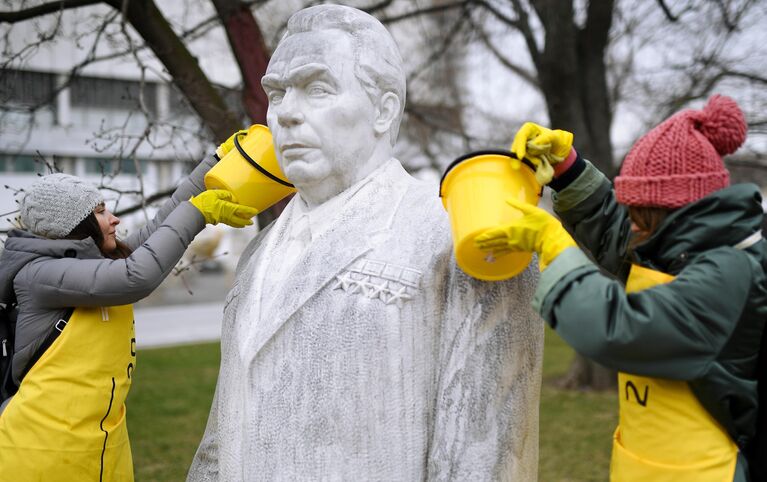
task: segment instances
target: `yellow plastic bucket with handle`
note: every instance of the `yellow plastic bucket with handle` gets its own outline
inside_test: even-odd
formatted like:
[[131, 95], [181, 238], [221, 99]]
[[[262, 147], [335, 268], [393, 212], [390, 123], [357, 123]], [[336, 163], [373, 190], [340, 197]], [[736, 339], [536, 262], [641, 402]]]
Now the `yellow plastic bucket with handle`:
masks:
[[456, 261], [459, 267], [470, 276], [483, 280], [496, 281], [511, 278], [524, 270], [531, 261], [532, 252], [514, 252], [496, 257], [493, 252], [480, 250], [475, 246], [474, 239], [488, 229], [505, 224], [522, 217], [522, 213], [505, 202], [512, 197], [537, 206], [543, 189], [535, 179], [533, 164], [525, 158], [520, 162], [512, 162], [517, 157], [509, 151], [486, 150], [469, 153], [456, 159], [446, 170], [440, 182], [440, 196], [450, 218]]
[[255, 124], [248, 131], [235, 137], [234, 146], [205, 176], [204, 181], [207, 189], [223, 189], [231, 192], [237, 202], [257, 209], [261, 212], [295, 191], [295, 187], [286, 179], [278, 164], [271, 134], [267, 126]]

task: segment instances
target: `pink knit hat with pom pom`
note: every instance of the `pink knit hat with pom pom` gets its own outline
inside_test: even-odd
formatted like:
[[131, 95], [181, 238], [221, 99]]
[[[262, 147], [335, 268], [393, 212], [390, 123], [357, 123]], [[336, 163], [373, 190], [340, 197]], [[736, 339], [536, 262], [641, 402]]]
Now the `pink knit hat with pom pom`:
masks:
[[677, 208], [695, 201], [729, 185], [729, 173], [725, 167], [721, 156], [735, 152], [745, 141], [747, 126], [743, 113], [734, 100], [725, 96], [713, 95], [702, 111], [690, 110], [681, 111], [657, 126], [636, 142], [624, 160], [619, 176], [615, 178], [615, 191], [618, 202], [632, 206]]

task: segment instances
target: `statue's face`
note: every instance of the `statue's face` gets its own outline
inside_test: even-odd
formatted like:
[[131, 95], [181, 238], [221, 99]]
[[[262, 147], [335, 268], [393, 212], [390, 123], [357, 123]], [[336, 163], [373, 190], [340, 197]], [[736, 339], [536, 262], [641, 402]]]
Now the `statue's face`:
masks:
[[280, 166], [287, 177], [300, 188], [331, 179], [345, 189], [360, 177], [355, 174], [372, 154], [376, 140], [373, 126], [377, 110], [354, 74], [354, 62], [351, 38], [344, 32], [337, 30], [293, 34], [280, 43], [271, 59], [262, 83], [269, 100], [267, 122], [272, 134]]

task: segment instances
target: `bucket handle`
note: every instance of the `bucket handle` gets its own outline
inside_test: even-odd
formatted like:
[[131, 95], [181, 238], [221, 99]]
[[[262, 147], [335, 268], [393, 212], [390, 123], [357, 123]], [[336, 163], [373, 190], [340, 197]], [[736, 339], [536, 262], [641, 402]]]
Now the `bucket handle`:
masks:
[[241, 146], [239, 142], [239, 137], [248, 135], [246, 133], [242, 133], [234, 136], [234, 144], [236, 148], [242, 157], [260, 172], [267, 177], [272, 180], [280, 184], [290, 188], [295, 188], [294, 185], [277, 177], [258, 164], [255, 160], [250, 157]]
[[[445, 170], [441, 178], [439, 185], [439, 198], [443, 197], [442, 192], [442, 186], [448, 173], [455, 167], [462, 162], [468, 159], [479, 155], [492, 154], [496, 154], [501, 155], [515, 159], [518, 159], [517, 155], [510, 151], [487, 149], [489, 150], [483, 150], [471, 152], [463, 155], [454, 160]], [[519, 161], [535, 172], [535, 166], [528, 158], [524, 157]], [[541, 190], [539, 196], [543, 194], [543, 186], [541, 186]]]

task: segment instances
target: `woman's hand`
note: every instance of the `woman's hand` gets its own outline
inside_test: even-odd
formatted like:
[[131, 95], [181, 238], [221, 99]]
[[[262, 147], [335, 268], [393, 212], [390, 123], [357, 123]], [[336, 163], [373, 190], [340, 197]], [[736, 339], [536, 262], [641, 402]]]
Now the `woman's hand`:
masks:
[[523, 216], [509, 224], [489, 229], [475, 238], [475, 243], [479, 249], [493, 252], [497, 256], [514, 251], [533, 251], [539, 254], [539, 267], [542, 272], [561, 252], [570, 247], [578, 246], [573, 239], [558, 220], [544, 210], [513, 198], [506, 201], [508, 204], [522, 212]]
[[220, 160], [234, 147], [234, 139], [239, 135], [247, 135], [248, 131], [244, 129], [237, 131], [228, 138], [228, 139], [218, 146], [216, 150], [216, 154]]
[[531, 122], [527, 122], [517, 132], [511, 146], [511, 151], [520, 159], [527, 157], [536, 165], [536, 180], [542, 185], [546, 185], [553, 179], [555, 172], [554, 166], [563, 162], [569, 155], [572, 149], [573, 139], [573, 133], [561, 130], [552, 130]]
[[258, 214], [258, 210], [254, 208], [233, 202], [234, 197], [229, 191], [223, 190], [207, 190], [190, 199], [190, 203], [196, 207], [204, 216], [206, 223], [215, 225], [220, 222], [233, 227], [239, 228], [253, 224], [251, 218]]

